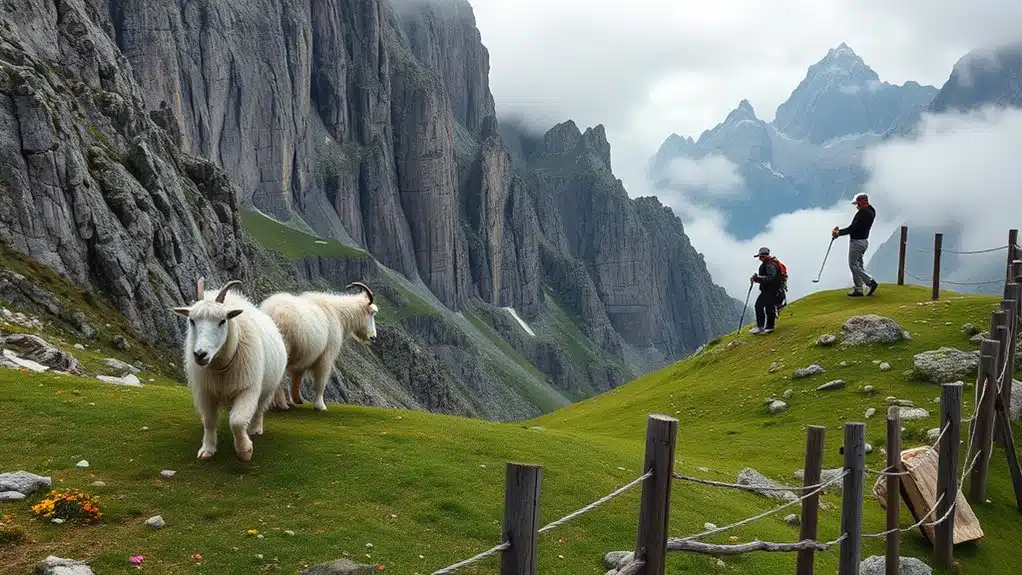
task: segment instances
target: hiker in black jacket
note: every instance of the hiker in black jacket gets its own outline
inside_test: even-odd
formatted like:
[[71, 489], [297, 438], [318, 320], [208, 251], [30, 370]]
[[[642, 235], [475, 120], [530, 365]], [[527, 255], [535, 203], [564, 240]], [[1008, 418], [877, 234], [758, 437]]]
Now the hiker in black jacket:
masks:
[[758, 272], [751, 277], [751, 282], [759, 283], [760, 293], [755, 303], [757, 326], [749, 330], [749, 334], [768, 334], [774, 331], [777, 309], [777, 298], [781, 280], [781, 270], [772, 260], [769, 248], [761, 247], [755, 256], [761, 261]]
[[864, 270], [863, 257], [868, 247], [868, 239], [870, 230], [875, 218], [875, 209], [869, 203], [867, 193], [858, 193], [852, 203], [857, 206], [857, 211], [850, 225], [843, 229], [836, 227], [832, 230], [832, 237], [836, 238], [844, 235], [849, 235], [849, 254], [848, 259], [854, 287], [847, 295], [854, 297], [863, 297], [863, 286], [868, 287], [868, 292], [864, 295], [872, 295], [878, 287], [877, 282]]

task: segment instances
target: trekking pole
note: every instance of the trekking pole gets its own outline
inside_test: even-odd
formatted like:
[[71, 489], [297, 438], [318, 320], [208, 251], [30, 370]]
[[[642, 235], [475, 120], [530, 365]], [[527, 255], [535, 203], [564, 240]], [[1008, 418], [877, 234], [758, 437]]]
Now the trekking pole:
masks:
[[823, 270], [828, 257], [835, 239], [833, 236], [829, 246], [822, 264], [817, 278], [811, 281], [813, 283], [817, 283], [821, 280]]
[[748, 306], [748, 302], [750, 298], [754, 283], [750, 279], [750, 285], [745, 302], [742, 312], [738, 328], [738, 336], [744, 323], [744, 316]]

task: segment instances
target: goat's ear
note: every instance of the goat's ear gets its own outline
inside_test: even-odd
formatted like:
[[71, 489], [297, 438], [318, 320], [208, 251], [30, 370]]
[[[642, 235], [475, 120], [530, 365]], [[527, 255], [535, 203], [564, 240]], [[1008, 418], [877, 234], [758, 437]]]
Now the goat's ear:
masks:
[[175, 308], [171, 308], [172, 311], [177, 314], [184, 317], [189, 317], [191, 309], [188, 307], [179, 307]]
[[227, 319], [232, 319], [236, 317], [242, 313], [244, 311], [241, 309], [235, 309], [230, 311], [229, 311], [227, 315]]

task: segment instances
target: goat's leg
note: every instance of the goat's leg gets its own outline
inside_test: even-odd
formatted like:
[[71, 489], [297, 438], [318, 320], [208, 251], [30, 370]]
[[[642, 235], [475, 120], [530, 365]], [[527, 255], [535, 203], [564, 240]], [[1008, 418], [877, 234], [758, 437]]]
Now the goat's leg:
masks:
[[328, 411], [324, 399], [325, 389], [332, 366], [332, 360], [333, 356], [327, 355], [323, 355], [313, 366], [312, 370], [315, 386], [316, 395], [314, 402], [315, 409], [319, 411]]
[[234, 445], [237, 456], [243, 461], [250, 461], [253, 454], [253, 446], [247, 430], [255, 417], [259, 407], [260, 391], [257, 387], [243, 390], [235, 399], [230, 411], [229, 420], [231, 429], [234, 436]]
[[291, 401], [292, 405], [299, 405], [304, 403], [301, 394], [301, 388], [304, 374], [304, 370], [298, 370], [290, 372], [291, 384]]
[[196, 409], [199, 413], [203, 423], [203, 435], [202, 444], [198, 452], [197, 457], [202, 460], [209, 460], [213, 458], [217, 449], [218, 401], [214, 398], [205, 395], [197, 392], [194, 396]]
[[285, 384], [281, 383], [276, 389], [272, 397], [268, 408], [273, 410], [286, 411], [292, 409], [293, 407], [288, 398]]

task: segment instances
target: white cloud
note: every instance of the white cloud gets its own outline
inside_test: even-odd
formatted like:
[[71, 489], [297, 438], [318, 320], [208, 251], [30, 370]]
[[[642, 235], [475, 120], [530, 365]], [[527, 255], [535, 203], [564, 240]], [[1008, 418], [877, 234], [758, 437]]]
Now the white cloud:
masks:
[[1022, 203], [1018, 199], [1022, 184], [1022, 162], [1018, 153], [1022, 148], [1022, 110], [987, 108], [969, 113], [951, 113], [924, 117], [918, 139], [893, 141], [879, 145], [867, 153], [864, 162], [872, 175], [865, 190], [870, 194], [871, 201], [918, 223], [947, 228], [953, 221], [964, 226], [963, 250], [983, 249], [1005, 243], [1006, 229], [1019, 227], [1022, 216]]
[[738, 170], [738, 166], [725, 157], [716, 154], [697, 159], [683, 157], [674, 159], [666, 169], [671, 186], [687, 195], [722, 197], [733, 197], [742, 193], [744, 181]]

